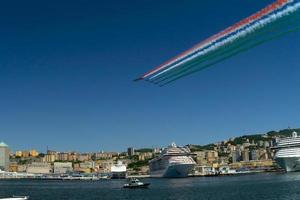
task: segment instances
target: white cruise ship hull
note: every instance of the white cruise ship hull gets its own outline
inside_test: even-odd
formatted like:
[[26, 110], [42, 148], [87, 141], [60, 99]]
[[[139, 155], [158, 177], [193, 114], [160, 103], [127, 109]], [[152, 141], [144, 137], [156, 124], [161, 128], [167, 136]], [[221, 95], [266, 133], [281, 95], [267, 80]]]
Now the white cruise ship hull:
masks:
[[300, 171], [300, 157], [278, 157], [277, 156], [276, 161], [280, 166], [281, 167], [287, 172], [291, 172]]
[[278, 150], [276, 153], [275, 159], [276, 161], [279, 165], [281, 167], [287, 172], [300, 171], [300, 148], [298, 147], [289, 147], [287, 148], [283, 148]]
[[276, 152], [275, 159], [279, 166], [281, 166], [287, 172], [289, 172], [300, 171], [300, 137], [298, 137], [297, 132], [294, 131], [292, 134], [292, 137], [288, 137], [279, 139], [276, 146], [275, 145]]
[[171, 164], [173, 165], [169, 165], [167, 168], [160, 170], [150, 171], [150, 176], [156, 178], [182, 178], [187, 177], [189, 173], [193, 168], [196, 165], [194, 164]]

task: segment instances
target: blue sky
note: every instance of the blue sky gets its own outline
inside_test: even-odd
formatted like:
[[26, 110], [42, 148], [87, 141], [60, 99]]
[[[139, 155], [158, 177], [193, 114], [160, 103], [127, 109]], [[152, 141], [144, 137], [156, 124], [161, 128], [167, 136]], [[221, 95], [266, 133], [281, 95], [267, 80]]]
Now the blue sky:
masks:
[[235, 0], [225, 1], [195, 0], [181, 1], [177, 0], [109, 1], [61, 1], [5, 1], [0, 4], [0, 18], [0, 139], [8, 143], [13, 150], [33, 148], [43, 151], [48, 147], [52, 149], [64, 151], [71, 150], [86, 151], [111, 150], [122, 151], [129, 146], [140, 147], [164, 146], [174, 141], [182, 145], [190, 143], [201, 144], [218, 141], [243, 134], [259, 133], [289, 127], [299, 127], [299, 89], [300, 81], [299, 54], [300, 32], [294, 33], [268, 43], [232, 58], [213, 67], [180, 80], [166, 87], [161, 88], [144, 82], [134, 83], [133, 79], [198, 42], [261, 9], [272, 1]]

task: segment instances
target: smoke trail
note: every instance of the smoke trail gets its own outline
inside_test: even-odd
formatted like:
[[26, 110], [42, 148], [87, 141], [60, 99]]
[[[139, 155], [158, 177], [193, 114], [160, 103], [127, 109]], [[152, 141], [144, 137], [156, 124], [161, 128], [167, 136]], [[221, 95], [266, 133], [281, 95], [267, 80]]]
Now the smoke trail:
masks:
[[166, 69], [156, 74], [149, 78], [150, 80], [161, 75], [162, 74], [167, 72], [184, 64], [196, 58], [207, 54], [225, 45], [233, 42], [239, 39], [239, 38], [246, 37], [247, 35], [252, 33], [266, 26], [271, 23], [273, 23], [277, 20], [283, 17], [288, 16], [292, 13], [296, 11], [300, 8], [300, 3], [294, 4], [296, 5], [286, 7], [286, 8], [271, 15], [254, 23], [252, 26], [247, 27], [243, 30], [242, 30], [231, 36], [230, 36], [219, 42], [217, 42], [206, 49], [204, 49], [187, 58], [182, 61], [177, 63]]
[[300, 30], [300, 26], [297, 26], [297, 27], [275, 35], [270, 38], [264, 39], [266, 40], [257, 41], [251, 45], [247, 47], [245, 47], [236, 51], [232, 51], [223, 57], [217, 60], [212, 63], [208, 64], [204, 66], [200, 69], [195, 69], [186, 73], [176, 76], [166, 82], [160, 84], [161, 87], [169, 84], [181, 78], [196, 72], [205, 68], [207, 68], [218, 63], [223, 61], [231, 57], [243, 52], [260, 45], [268, 41], [270, 41], [276, 39], [292, 32], [296, 32], [296, 31]]
[[209, 45], [217, 41], [218, 39], [223, 38], [238, 30], [243, 28], [256, 21], [275, 11], [280, 9], [289, 4], [295, 2], [292, 0], [277, 0], [276, 2], [270, 5], [251, 16], [242, 20], [241, 21], [213, 36], [196, 45], [196, 46], [184, 52], [178, 56], [177, 56], [173, 59], [164, 63], [155, 69], [146, 74], [141, 78], [143, 79], [147, 77], [156, 73], [162, 69], [166, 68], [175, 63], [184, 59], [200, 49], [204, 48]]
[[294, 13], [293, 18], [287, 17], [289, 18], [283, 18], [270, 25], [266, 26], [260, 30], [253, 33], [244, 38], [238, 39], [241, 41], [235, 41], [235, 42], [222, 47], [209, 54], [196, 59], [195, 60], [185, 64], [179, 68], [171, 70], [169, 73], [162, 74], [162, 75], [151, 80], [151, 82], [157, 84], [171, 78], [181, 73], [183, 73], [195, 67], [201, 67], [201, 64], [205, 64], [205, 62], [208, 62], [226, 53], [235, 49], [241, 48], [242, 45], [246, 45], [253, 40], [257, 39], [259, 37], [269, 36], [266, 34], [270, 34], [276, 32], [279, 28], [281, 29], [287, 25], [291, 26], [292, 25], [299, 22], [299, 13]]
[[[195, 64], [197, 65], [202, 64], [221, 55], [234, 48], [238, 48], [243, 44], [249, 42], [259, 36], [263, 36], [265, 34], [269, 32], [273, 32], [277, 28], [279, 27], [275, 27], [275, 29], [272, 25], [271, 29], [266, 29], [268, 30], [263, 29], [258, 32], [254, 32], [256, 33], [253, 35], [251, 35], [246, 38], [241, 39], [239, 39], [243, 41], [243, 43], [239, 42], [240, 43], [235, 42], [235, 43], [224, 46], [207, 55], [201, 57], [189, 62], [190, 63], [185, 64], [179, 68], [172, 70], [168, 73], [162, 74], [161, 76], [151, 79], [150, 83], [151, 82], [158, 83], [158, 82], [163, 81], [171, 77], [172, 76], [182, 72], [188, 70], [190, 66]], [[279, 24], [279, 26], [282, 26], [282, 24]]]

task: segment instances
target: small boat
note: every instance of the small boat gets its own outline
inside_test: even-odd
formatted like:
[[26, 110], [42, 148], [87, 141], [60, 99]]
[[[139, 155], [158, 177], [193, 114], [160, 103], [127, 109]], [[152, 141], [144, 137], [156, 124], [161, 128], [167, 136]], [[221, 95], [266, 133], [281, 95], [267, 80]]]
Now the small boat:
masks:
[[10, 198], [1, 198], [0, 200], [28, 200], [29, 198], [29, 196], [14, 196]]
[[125, 184], [124, 184], [123, 188], [129, 188], [133, 189], [142, 188], [149, 188], [147, 187], [151, 184], [149, 183], [144, 183], [135, 178], [131, 179], [129, 179], [129, 183]]

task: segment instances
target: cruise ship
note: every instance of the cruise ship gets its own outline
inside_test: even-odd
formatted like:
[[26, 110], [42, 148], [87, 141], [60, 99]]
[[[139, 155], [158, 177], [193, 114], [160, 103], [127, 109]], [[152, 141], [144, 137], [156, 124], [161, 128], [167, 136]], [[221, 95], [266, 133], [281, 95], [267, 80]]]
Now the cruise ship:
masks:
[[276, 150], [275, 159], [278, 164], [284, 169], [288, 172], [299, 171], [300, 171], [300, 136], [299, 138], [297, 132], [293, 132], [291, 137], [283, 138], [279, 139], [274, 149]]
[[153, 177], [177, 178], [182, 177], [187, 177], [189, 173], [194, 167], [196, 164], [192, 157], [191, 156], [193, 155], [188, 147], [177, 147], [175, 143], [172, 143], [169, 147], [165, 148], [159, 156], [149, 161], [150, 176]]

